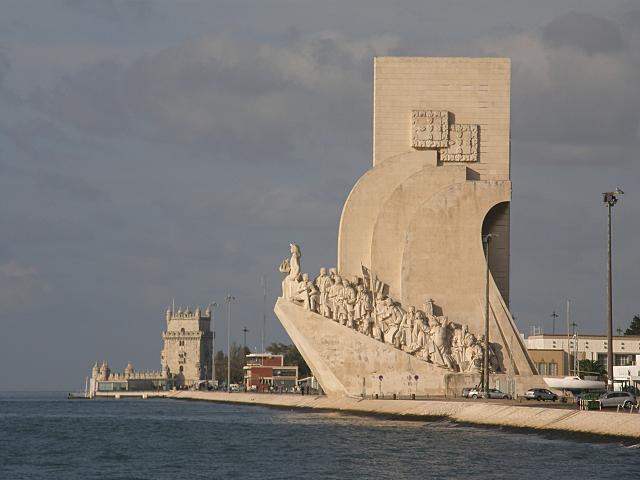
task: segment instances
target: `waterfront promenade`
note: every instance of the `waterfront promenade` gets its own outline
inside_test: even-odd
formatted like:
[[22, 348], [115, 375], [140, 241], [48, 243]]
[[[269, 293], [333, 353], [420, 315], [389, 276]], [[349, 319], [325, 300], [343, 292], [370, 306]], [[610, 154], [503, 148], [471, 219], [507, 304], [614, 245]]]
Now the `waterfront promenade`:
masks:
[[519, 405], [507, 403], [484, 401], [416, 400], [374, 400], [342, 397], [342, 398], [309, 395], [238, 393], [191, 391], [167, 392], [167, 398], [177, 399], [260, 405], [282, 408], [302, 408], [337, 411], [373, 415], [386, 415], [416, 418], [446, 418], [456, 422], [475, 424], [539, 430], [570, 432], [633, 438], [640, 438], [640, 414], [636, 413], [609, 411], [579, 411], [575, 405], [571, 408], [567, 406], [554, 408], [550, 405], [527, 404]]

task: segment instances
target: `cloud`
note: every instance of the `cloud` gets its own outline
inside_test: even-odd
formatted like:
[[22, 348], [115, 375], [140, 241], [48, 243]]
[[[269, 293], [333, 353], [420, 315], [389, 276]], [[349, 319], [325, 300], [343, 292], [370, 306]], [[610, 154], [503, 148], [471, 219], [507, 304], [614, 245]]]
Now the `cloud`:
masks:
[[155, 15], [151, 0], [64, 0], [64, 4], [72, 10], [86, 14], [96, 18], [110, 22], [118, 23], [133, 22], [143, 22], [149, 19]]
[[[506, 55], [512, 58], [513, 78], [512, 113], [514, 139], [544, 144], [569, 145], [586, 150], [590, 147], [608, 147], [612, 153], [637, 142], [640, 123], [640, 98], [637, 94], [637, 86], [640, 81], [640, 38], [611, 20], [584, 14], [570, 13], [556, 18], [541, 28], [489, 40], [483, 46], [485, 53]], [[624, 154], [619, 160], [627, 159]]]
[[543, 42], [553, 48], [569, 47], [581, 50], [589, 54], [613, 52], [622, 50], [624, 43], [622, 32], [620, 26], [608, 19], [581, 12], [569, 12], [554, 19], [541, 29]]
[[20, 264], [14, 260], [10, 261], [0, 265], [0, 312], [5, 313], [9, 313], [41, 303], [41, 297], [47, 295], [51, 289], [42, 279], [37, 269], [33, 266]]
[[392, 52], [398, 42], [394, 37], [383, 35], [357, 40], [329, 32], [303, 36], [293, 32], [282, 45], [256, 44], [225, 35], [204, 36], [141, 58], [127, 66], [115, 61], [104, 61], [60, 79], [52, 89], [39, 91], [32, 96], [32, 102], [38, 109], [83, 132], [104, 137], [127, 136], [208, 148], [220, 156], [246, 161], [257, 161], [264, 157], [292, 158], [298, 149], [351, 127], [356, 119], [368, 113], [371, 56]]

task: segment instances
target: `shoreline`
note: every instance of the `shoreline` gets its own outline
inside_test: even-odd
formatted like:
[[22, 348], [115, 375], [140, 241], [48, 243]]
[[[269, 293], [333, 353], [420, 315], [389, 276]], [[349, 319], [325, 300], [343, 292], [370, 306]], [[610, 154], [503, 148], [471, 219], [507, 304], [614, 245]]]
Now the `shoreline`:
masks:
[[204, 401], [232, 404], [254, 405], [278, 408], [291, 408], [341, 412], [353, 414], [427, 420], [446, 419], [456, 422], [473, 425], [501, 427], [542, 432], [555, 432], [583, 434], [623, 439], [640, 439], [640, 414], [636, 413], [609, 411], [583, 411], [575, 409], [516, 405], [502, 405], [498, 403], [484, 402], [433, 400], [374, 400], [344, 397], [309, 396], [295, 395], [188, 391], [167, 392], [166, 398], [172, 399]]

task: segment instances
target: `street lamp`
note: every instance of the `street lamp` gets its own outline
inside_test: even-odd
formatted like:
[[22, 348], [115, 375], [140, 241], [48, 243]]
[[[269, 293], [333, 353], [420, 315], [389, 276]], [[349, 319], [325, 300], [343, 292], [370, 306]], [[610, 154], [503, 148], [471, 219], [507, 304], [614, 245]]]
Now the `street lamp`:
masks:
[[208, 306], [208, 310], [210, 311], [211, 320], [212, 338], [212, 354], [211, 352], [212, 359], [211, 376], [212, 384], [212, 388], [216, 381], [215, 374], [215, 354], [216, 356], [215, 347], [215, 309], [218, 305], [216, 301], [211, 301]]
[[613, 390], [613, 342], [612, 333], [613, 329], [612, 312], [612, 261], [611, 226], [612, 208], [618, 201], [618, 196], [625, 193], [618, 187], [612, 192], [603, 192], [603, 202], [607, 205], [608, 213], [608, 252], [607, 275], [608, 284], [607, 287], [607, 320], [608, 324], [607, 343], [608, 348], [607, 353], [607, 386], [608, 390]]
[[231, 302], [237, 298], [231, 295], [227, 295], [225, 298], [228, 304], [228, 313], [227, 344], [227, 354], [228, 358], [227, 373], [227, 393], [230, 393], [230, 354], [231, 356], [230, 347], [230, 317], [231, 319], [230, 308]]
[[246, 326], [242, 329], [244, 335], [243, 346], [244, 350], [243, 353], [243, 355], [246, 350], [246, 338], [247, 334], [249, 331]]
[[554, 310], [552, 314], [551, 313], [552, 323], [552, 335], [555, 335], [555, 330], [556, 320], [559, 316]]
[[489, 386], [489, 312], [490, 308], [489, 295], [490, 275], [489, 260], [489, 243], [492, 238], [499, 236], [496, 234], [487, 234], [482, 236], [483, 247], [486, 260], [485, 310], [485, 342], [483, 356], [483, 377], [482, 381], [485, 393], [488, 392]]

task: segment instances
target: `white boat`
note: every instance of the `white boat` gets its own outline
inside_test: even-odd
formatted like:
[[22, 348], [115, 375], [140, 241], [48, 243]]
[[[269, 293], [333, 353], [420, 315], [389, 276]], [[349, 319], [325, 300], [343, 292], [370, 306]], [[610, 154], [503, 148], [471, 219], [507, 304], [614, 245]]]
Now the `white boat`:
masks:
[[582, 379], [577, 376], [567, 376], [562, 378], [554, 377], [543, 377], [543, 379], [550, 388], [560, 389], [573, 391], [576, 390], [604, 390], [606, 386], [605, 382], [601, 381], [587, 380]]

